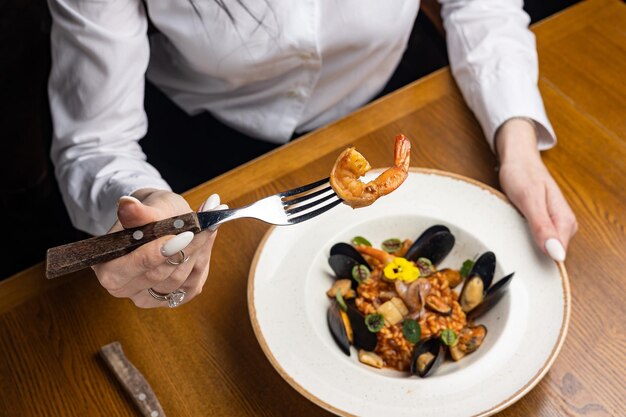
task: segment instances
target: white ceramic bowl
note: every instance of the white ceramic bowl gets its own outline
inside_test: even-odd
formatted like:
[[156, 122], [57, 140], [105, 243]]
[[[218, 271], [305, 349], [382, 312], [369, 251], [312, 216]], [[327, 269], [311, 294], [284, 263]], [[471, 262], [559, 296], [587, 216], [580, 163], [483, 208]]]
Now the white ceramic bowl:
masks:
[[[250, 317], [257, 338], [268, 359], [284, 379], [309, 400], [338, 415], [371, 416], [458, 416], [491, 415], [509, 406], [528, 392], [540, 381], [554, 361], [566, 336], [570, 307], [569, 283], [564, 266], [552, 261], [535, 247], [524, 219], [502, 194], [487, 186], [460, 176], [433, 170], [412, 169], [408, 178], [398, 189], [367, 207], [356, 209], [341, 205], [314, 219], [295, 226], [270, 228], [258, 249], [250, 273], [248, 291]], [[329, 300], [325, 293], [332, 283], [332, 271], [327, 262], [330, 247], [337, 242], [348, 242], [356, 235], [364, 236], [376, 246], [389, 237], [416, 239], [423, 230], [435, 224], [447, 225], [456, 238], [455, 247], [439, 266], [459, 269], [463, 261], [489, 250], [495, 252], [497, 263], [494, 281], [511, 272], [515, 272], [506, 296], [489, 312], [476, 321], [488, 327], [488, 335], [480, 349], [458, 362], [447, 361], [432, 375], [423, 379], [396, 371], [375, 369], [359, 362], [354, 347], [350, 358], [340, 351], [328, 329], [326, 316]], [[369, 172], [365, 180], [380, 174], [380, 169]]]

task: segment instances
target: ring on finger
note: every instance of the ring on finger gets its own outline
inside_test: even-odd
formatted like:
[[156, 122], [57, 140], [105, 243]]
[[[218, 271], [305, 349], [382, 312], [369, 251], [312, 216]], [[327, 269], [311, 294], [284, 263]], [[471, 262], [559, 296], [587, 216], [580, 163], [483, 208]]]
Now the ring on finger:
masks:
[[179, 260], [170, 259], [173, 257], [170, 257], [166, 258], [166, 262], [172, 265], [176, 266], [185, 263], [188, 259], [189, 261], [189, 255], [186, 255], [182, 249], [178, 253]]
[[174, 308], [181, 304], [185, 297], [186, 293], [185, 291], [179, 288], [174, 291], [167, 294], [161, 293], [156, 291], [151, 288], [148, 288], [148, 293], [154, 298], [160, 301], [167, 301], [170, 308]]

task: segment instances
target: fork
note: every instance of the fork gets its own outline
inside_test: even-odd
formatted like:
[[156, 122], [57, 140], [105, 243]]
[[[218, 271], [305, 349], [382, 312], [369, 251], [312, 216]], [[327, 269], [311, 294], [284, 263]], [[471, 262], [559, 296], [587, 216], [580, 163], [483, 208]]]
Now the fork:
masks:
[[212, 230], [223, 223], [240, 218], [254, 218], [270, 224], [281, 226], [292, 225], [308, 220], [325, 212], [342, 202], [328, 183], [329, 177], [318, 181], [269, 196], [243, 207], [232, 209], [188, 213], [140, 226], [100, 236], [93, 237], [48, 249], [46, 255], [46, 277], [50, 279], [76, 271], [103, 262], [109, 261], [129, 253], [142, 245], [165, 235], [177, 234], [187, 231], [198, 233], [206, 229]]

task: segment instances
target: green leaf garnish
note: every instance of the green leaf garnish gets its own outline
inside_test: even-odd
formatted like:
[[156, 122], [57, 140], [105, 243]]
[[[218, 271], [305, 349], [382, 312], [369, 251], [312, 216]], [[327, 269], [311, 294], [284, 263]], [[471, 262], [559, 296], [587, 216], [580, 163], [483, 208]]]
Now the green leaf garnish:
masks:
[[357, 236], [352, 239], [351, 243], [354, 245], [372, 246], [372, 244], [365, 238], [361, 236]]
[[397, 251], [402, 248], [402, 242], [400, 239], [396, 238], [391, 238], [384, 241], [383, 241], [381, 246], [383, 250], [389, 253], [393, 253]]
[[357, 283], [361, 284], [361, 283], [369, 278], [371, 273], [368, 267], [362, 264], [358, 264], [360, 265], [355, 265], [352, 269], [352, 277]]
[[381, 330], [384, 326], [384, 319], [383, 314], [373, 313], [365, 316], [365, 323], [367, 327], [370, 332], [375, 333]]
[[343, 311], [347, 311], [347, 306], [340, 291], [338, 289], [336, 292], [336, 299], [340, 307]]
[[440, 336], [443, 343], [447, 345], [447, 346], [451, 346], [455, 343], [457, 338], [456, 334], [453, 329], [451, 329], [447, 328], [442, 331]]
[[417, 344], [420, 339], [421, 335], [421, 326], [416, 320], [408, 318], [403, 321], [402, 329], [405, 339], [414, 344]]
[[464, 261], [460, 270], [460, 273], [463, 278], [467, 278], [467, 277], [471, 270], [474, 264], [473, 260], [468, 259]]

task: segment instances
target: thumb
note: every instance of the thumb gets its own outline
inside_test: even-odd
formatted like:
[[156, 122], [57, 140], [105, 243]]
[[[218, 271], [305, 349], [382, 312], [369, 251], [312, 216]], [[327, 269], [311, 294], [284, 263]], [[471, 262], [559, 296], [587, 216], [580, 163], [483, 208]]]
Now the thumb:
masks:
[[145, 205], [133, 196], [123, 196], [118, 200], [117, 217], [121, 224], [125, 229], [142, 226], [142, 225], [159, 220], [161, 217], [157, 208]]

